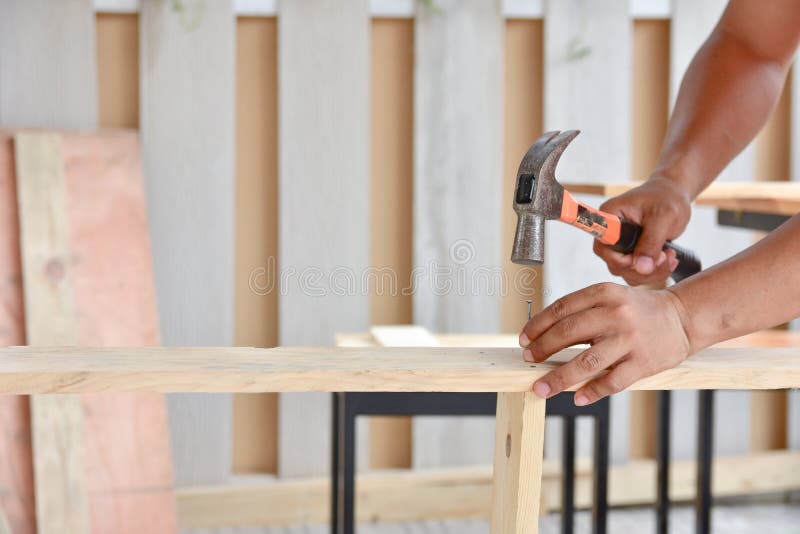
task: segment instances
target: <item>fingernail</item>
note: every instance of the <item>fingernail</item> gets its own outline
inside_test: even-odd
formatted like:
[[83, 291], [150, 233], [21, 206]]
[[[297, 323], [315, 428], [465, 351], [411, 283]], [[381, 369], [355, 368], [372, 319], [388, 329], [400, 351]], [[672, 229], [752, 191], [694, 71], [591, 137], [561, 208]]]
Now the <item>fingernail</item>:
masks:
[[525, 360], [529, 362], [533, 362], [534, 361], [533, 356], [531, 350], [527, 349], [523, 352], [524, 361]]
[[521, 347], [526, 347], [530, 344], [530, 340], [527, 335], [524, 332], [520, 334], [519, 339], [519, 343]]
[[652, 273], [654, 269], [654, 263], [651, 257], [644, 256], [639, 256], [635, 261], [635, 270], [640, 274], [646, 275]]
[[655, 266], [660, 267], [667, 259], [667, 255], [662, 251], [659, 255], [658, 259]]
[[551, 390], [550, 386], [545, 382], [540, 382], [535, 383], [533, 387], [533, 392], [537, 394], [541, 398], [547, 398]]
[[580, 394], [575, 397], [574, 402], [576, 406], [583, 406], [587, 404], [589, 400], [587, 396], [582, 394]]

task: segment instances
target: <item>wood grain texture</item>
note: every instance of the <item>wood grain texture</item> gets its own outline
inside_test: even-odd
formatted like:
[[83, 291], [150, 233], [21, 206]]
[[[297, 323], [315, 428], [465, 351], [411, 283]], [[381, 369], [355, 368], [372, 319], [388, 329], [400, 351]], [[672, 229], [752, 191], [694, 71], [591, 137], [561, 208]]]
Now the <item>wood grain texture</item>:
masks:
[[[236, 25], [236, 78], [236, 240], [234, 339], [236, 345], [268, 347], [278, 344], [278, 292], [264, 287], [266, 277], [261, 276], [270, 265], [275, 266], [278, 252], [278, 137], [277, 22], [274, 18], [252, 17], [238, 17]], [[238, 472], [277, 472], [278, 395], [262, 395], [241, 395], [233, 397], [233, 471]]]
[[[174, 3], [155, 0], [144, 0], [140, 16], [140, 74], [141, 122], [149, 217], [163, 341], [167, 345], [230, 345], [233, 340], [233, 300], [234, 208], [235, 21], [231, 2], [186, 3], [182, 11], [173, 9]], [[173, 455], [177, 484], [220, 482], [229, 475], [231, 460], [231, 396], [191, 396], [170, 397], [169, 402]]]
[[[206, 486], [180, 489], [176, 495], [182, 528], [212, 529], [241, 527], [251, 525], [273, 526], [323, 524], [330, 521], [330, 484], [327, 478], [284, 480], [264, 476], [244, 478], [225, 485]], [[356, 483], [357, 498], [356, 519], [360, 524], [449, 518], [490, 517], [493, 478], [491, 466], [412, 471], [388, 470], [359, 474]], [[783, 450], [736, 456], [714, 458], [713, 464], [713, 493], [716, 497], [749, 496], [795, 490], [800, 484], [800, 452]], [[656, 497], [656, 462], [652, 460], [636, 460], [623, 465], [610, 466], [608, 500], [612, 507], [652, 505]], [[687, 502], [694, 498], [696, 486], [696, 464], [693, 460], [672, 462], [670, 495], [674, 503]], [[542, 513], [557, 512], [561, 504], [561, 472], [559, 463], [548, 461], [543, 464]], [[590, 508], [592, 498], [592, 467], [587, 458], [578, 458], [576, 468], [576, 485], [575, 504], [578, 509]]]
[[[19, 133], [14, 137], [15, 161], [20, 222], [20, 242], [24, 292], [26, 341], [33, 345], [76, 344], [77, 335], [69, 237], [66, 183], [62, 158], [60, 137], [54, 133]], [[65, 530], [79, 534], [90, 532], [89, 508], [87, 491], [82, 407], [79, 396], [56, 395], [31, 398], [32, 437], [37, 533], [54, 534]]]
[[0, 19], [0, 124], [7, 127], [57, 127], [89, 130], [97, 126], [97, 101], [95, 51], [95, 27], [94, 12], [91, 0], [67, 0], [56, 2], [45, 0], [5, 0], [2, 6], [3, 13]]
[[[73, 287], [75, 343], [91, 345], [122, 343], [133, 345], [156, 345], [159, 339], [138, 138], [135, 132], [116, 131], [93, 134], [50, 134], [59, 140], [65, 180], [68, 242], [64, 265]], [[83, 395], [80, 399], [83, 421], [81, 430], [85, 447], [87, 489], [92, 532], [138, 533], [175, 531], [176, 525], [165, 401], [162, 395], [148, 394]], [[0, 131], [0, 160], [11, 160], [10, 131]], [[59, 274], [54, 262], [50, 262], [51, 274]]]
[[[4, 395], [0, 397], [0, 420], [4, 421], [0, 429], [0, 503], [15, 534], [33, 534], [35, 530], [35, 507], [34, 503], [29, 399], [27, 397]], [[0, 345], [25, 345], [24, 312], [22, 285], [22, 273], [19, 242], [19, 220], [12, 135], [6, 133], [0, 136]]]
[[[727, 2], [723, 0], [713, 0], [699, 3], [688, 0], [674, 0], [671, 27], [671, 76], [671, 101], [675, 101], [682, 77], [696, 51], [709, 35], [719, 18]], [[680, 244], [698, 252], [705, 269], [725, 259], [745, 248], [751, 243], [751, 233], [745, 230], [717, 228], [715, 210], [696, 206], [689, 224], [679, 240]], [[741, 414], [750, 413], [749, 394], [732, 392], [719, 395], [715, 420], [715, 450], [719, 453], [733, 454], [748, 451], [749, 418], [742, 419]], [[677, 394], [673, 400], [673, 432], [674, 452], [679, 457], [688, 457], [694, 453], [694, 428], [680, 423], [696, 418], [696, 403], [692, 394]], [[719, 176], [716, 182], [753, 182], [755, 178], [755, 151], [752, 145], [735, 158]]]
[[[8, 347], [0, 349], [0, 393], [32, 394], [119, 391], [192, 392], [270, 392], [399, 391], [490, 392], [526, 392], [533, 382], [580, 352], [583, 348], [568, 348], [554, 355], [551, 362], [533, 366], [521, 360], [518, 349], [500, 348], [279, 347], [268, 349], [228, 347], [147, 347], [113, 348], [91, 347]], [[786, 389], [800, 386], [800, 361], [797, 348], [709, 348], [689, 358], [677, 367], [638, 381], [629, 390], [675, 389]]]
[[[331, 344], [337, 330], [365, 330], [369, 322], [369, 295], [362, 286], [361, 276], [369, 262], [369, 84], [369, 6], [367, 0], [358, 0], [344, 3], [334, 0], [315, 0], [300, 2], [280, 2], [278, 15], [279, 85], [279, 254], [281, 271], [293, 273], [279, 300], [281, 345], [308, 343]], [[279, 475], [292, 476], [327, 473], [330, 461], [330, 401], [327, 395], [284, 395], [279, 401]]]
[[[435, 9], [418, 3], [415, 26], [414, 115], [414, 263], [417, 274], [414, 298], [414, 322], [437, 332], [497, 332], [500, 326], [500, 289], [494, 284], [502, 273], [502, 173], [504, 26], [500, 2], [495, 0], [444, 0], [436, 3]], [[416, 417], [413, 426], [413, 467], [485, 463], [490, 462], [493, 427], [489, 419], [471, 417]]]
[[[545, 130], [581, 129], [582, 133], [567, 149], [558, 167], [558, 178], [584, 177], [591, 182], [611, 181], [630, 176], [631, 148], [632, 25], [627, 0], [608, 0], [594, 1], [570, 0], [548, 2], [545, 7], [545, 109], [544, 120]], [[592, 237], [560, 223], [548, 223], [545, 238], [545, 254], [547, 259], [543, 266], [544, 303], [548, 304], [559, 297], [598, 282], [615, 279], [608, 273], [604, 263], [592, 255]], [[629, 428], [629, 395], [616, 395], [611, 402], [611, 455], [613, 461], [622, 461], [628, 456]], [[548, 421], [547, 454], [560, 450], [560, 420]], [[588, 454], [590, 422], [578, 420], [578, 454]], [[580, 254], [582, 261], [569, 261], [576, 254]]]
[[531, 392], [498, 394], [497, 407], [497, 424], [495, 441], [491, 528], [492, 534], [536, 534], [538, 530], [539, 511], [542, 495], [543, 453], [545, 422], [545, 401]]

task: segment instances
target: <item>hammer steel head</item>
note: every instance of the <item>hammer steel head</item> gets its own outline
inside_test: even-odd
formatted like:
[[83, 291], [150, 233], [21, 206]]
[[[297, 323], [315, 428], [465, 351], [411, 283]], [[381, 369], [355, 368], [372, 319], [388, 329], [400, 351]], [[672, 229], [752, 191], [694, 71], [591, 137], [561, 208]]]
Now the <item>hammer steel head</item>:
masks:
[[555, 168], [565, 148], [580, 132], [577, 129], [562, 132], [556, 131], [547, 132], [534, 142], [523, 158], [518, 171], [513, 206], [518, 218], [514, 243], [511, 259], [513, 263], [529, 265], [541, 264], [544, 260], [544, 241], [545, 219], [559, 219], [561, 212], [564, 190], [555, 177]]

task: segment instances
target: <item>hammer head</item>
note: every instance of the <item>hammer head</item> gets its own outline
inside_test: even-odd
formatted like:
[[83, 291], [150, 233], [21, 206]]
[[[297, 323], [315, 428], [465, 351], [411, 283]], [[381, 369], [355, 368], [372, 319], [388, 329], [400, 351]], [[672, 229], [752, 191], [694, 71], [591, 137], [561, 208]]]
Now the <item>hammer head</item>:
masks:
[[555, 168], [566, 146], [580, 133], [577, 129], [562, 132], [554, 131], [544, 133], [527, 151], [519, 167], [513, 202], [513, 207], [518, 217], [515, 237], [511, 260], [517, 264], [533, 265], [544, 263], [544, 221], [548, 219], [558, 219], [561, 214], [564, 190], [555, 177]]

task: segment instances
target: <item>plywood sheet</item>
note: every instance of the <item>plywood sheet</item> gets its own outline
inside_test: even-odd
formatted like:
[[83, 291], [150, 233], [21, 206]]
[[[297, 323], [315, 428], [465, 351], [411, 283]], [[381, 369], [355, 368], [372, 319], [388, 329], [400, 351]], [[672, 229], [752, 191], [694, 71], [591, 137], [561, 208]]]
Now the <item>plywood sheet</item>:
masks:
[[[158, 344], [159, 340], [138, 141], [134, 132], [107, 132], [100, 134], [79, 134], [59, 135], [65, 175], [68, 240], [69, 249], [66, 262], [71, 279], [75, 313], [75, 339], [78, 344], [107, 345], [111, 344], [148, 345]], [[86, 479], [93, 532], [169, 532], [176, 528], [165, 404], [162, 396], [154, 394], [83, 395], [81, 400], [86, 463]], [[12, 464], [14, 480], [29, 480], [30, 448], [27, 411], [19, 405], [16, 410], [3, 410], [11, 424], [5, 429], [14, 440], [3, 445], [16, 444], [19, 457], [3, 454], [2, 458]], [[22, 344], [22, 292], [17, 282], [6, 286], [2, 293], [4, 301], [2, 321], [3, 344]], [[0, 181], [3, 185], [0, 202], [8, 202], [7, 192], [15, 193], [11, 132], [0, 130]], [[29, 514], [16, 515], [28, 507], [12, 500], [8, 515], [15, 532], [27, 532], [34, 524]], [[4, 280], [20, 280], [18, 238], [12, 237], [2, 242], [9, 244], [10, 257], [18, 260], [4, 264]], [[15, 229], [16, 223], [6, 219], [0, 229], [3, 235]], [[3, 500], [13, 498], [13, 492]]]

